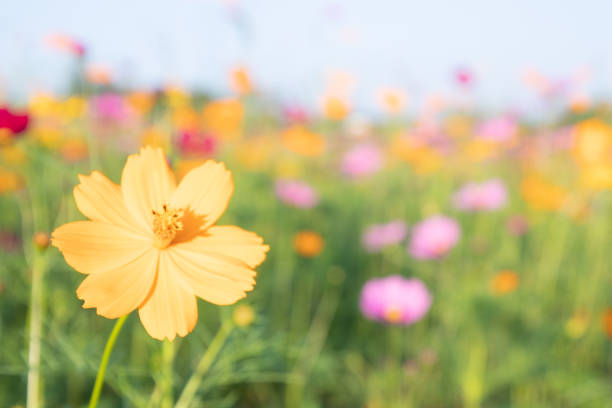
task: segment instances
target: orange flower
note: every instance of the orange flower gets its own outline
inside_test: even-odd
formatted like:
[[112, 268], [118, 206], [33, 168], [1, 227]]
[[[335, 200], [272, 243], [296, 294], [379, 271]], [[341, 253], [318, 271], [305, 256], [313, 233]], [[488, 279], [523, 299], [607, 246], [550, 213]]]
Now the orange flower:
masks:
[[252, 324], [255, 319], [255, 312], [253, 308], [249, 305], [242, 304], [237, 306], [234, 310], [232, 316], [233, 321], [236, 326], [241, 327], [246, 327]]
[[230, 84], [233, 91], [240, 95], [245, 95], [251, 93], [253, 90], [253, 86], [248, 72], [245, 67], [240, 66], [233, 69], [230, 73]]
[[9, 192], [13, 192], [17, 190], [21, 187], [22, 183], [20, 177], [16, 173], [6, 170], [0, 169], [0, 194]]
[[110, 68], [102, 65], [91, 65], [85, 69], [85, 76], [88, 81], [94, 84], [103, 85], [109, 85], [112, 81], [112, 74]]
[[173, 340], [177, 335], [184, 336], [193, 330], [197, 320], [196, 296], [218, 305], [233, 304], [254, 287], [255, 267], [262, 262], [269, 247], [257, 235], [234, 226], [216, 226], [215, 224], [227, 206], [233, 190], [232, 176], [222, 163], [209, 161], [188, 173], [178, 186], [161, 149], [143, 147], [139, 154], [129, 156], [123, 171], [120, 185], [116, 185], [96, 170], [89, 176], [80, 176], [80, 184], [73, 190], [77, 208], [91, 220], [68, 223], [54, 230], [51, 243], [62, 252], [67, 263], [87, 276], [77, 290], [77, 296], [84, 301], [83, 308], [97, 308], [97, 313], [108, 318], [118, 318], [138, 309], [141, 322], [152, 338]]
[[306, 156], [313, 157], [321, 155], [325, 148], [325, 141], [323, 137], [317, 133], [309, 131], [307, 128], [302, 125], [293, 125], [285, 130], [282, 134], [281, 137], [283, 143], [286, 148], [291, 151]]
[[241, 102], [235, 99], [224, 99], [211, 102], [204, 107], [203, 116], [204, 127], [222, 139], [235, 139], [241, 130], [244, 113], [244, 108]]
[[522, 195], [526, 202], [535, 209], [554, 211], [560, 209], [566, 200], [567, 196], [567, 191], [563, 188], [553, 184], [535, 175], [530, 175], [523, 180], [520, 187]]
[[294, 247], [296, 251], [301, 255], [305, 257], [315, 257], [319, 255], [322, 251], [324, 247], [324, 241], [321, 235], [315, 232], [311, 231], [302, 231], [297, 233], [294, 239]]
[[514, 272], [510, 270], [504, 270], [497, 273], [491, 282], [491, 288], [492, 292], [496, 295], [501, 295], [513, 292], [517, 288], [519, 283], [519, 279], [518, 275]]
[[608, 162], [612, 157], [612, 129], [605, 123], [598, 119], [588, 119], [576, 125], [574, 132], [575, 141], [572, 152], [575, 160], [578, 164], [583, 166], [596, 165]]
[[350, 109], [347, 102], [343, 98], [336, 96], [331, 95], [325, 98], [323, 107], [324, 111], [326, 117], [333, 120], [343, 120], [348, 114]]
[[393, 115], [402, 113], [406, 106], [407, 101], [407, 97], [406, 93], [398, 89], [389, 88], [387, 89], [382, 89], [379, 94], [379, 100], [382, 107], [386, 112]]
[[604, 329], [609, 338], [612, 340], [612, 307], [608, 307], [604, 313], [603, 319]]
[[73, 138], [65, 141], [60, 149], [60, 153], [63, 158], [68, 162], [74, 163], [84, 159], [88, 156], [88, 147], [87, 143], [83, 140], [79, 138]]

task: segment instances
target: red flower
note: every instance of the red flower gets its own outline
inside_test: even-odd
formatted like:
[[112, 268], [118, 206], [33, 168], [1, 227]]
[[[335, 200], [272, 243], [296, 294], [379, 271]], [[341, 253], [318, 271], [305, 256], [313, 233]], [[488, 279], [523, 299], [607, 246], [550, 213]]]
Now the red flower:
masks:
[[11, 112], [8, 108], [0, 107], [0, 130], [6, 129], [10, 130], [13, 134], [18, 134], [23, 132], [27, 129], [29, 122], [29, 115], [26, 113], [22, 114], [18, 114]]

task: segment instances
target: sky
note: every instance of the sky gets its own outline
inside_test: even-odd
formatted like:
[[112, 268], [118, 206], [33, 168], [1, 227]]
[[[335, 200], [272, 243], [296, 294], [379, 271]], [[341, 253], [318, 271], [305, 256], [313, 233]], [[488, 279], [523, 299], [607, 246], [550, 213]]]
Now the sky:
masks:
[[469, 67], [475, 74], [474, 100], [495, 108], [529, 104], [534, 95], [522, 82], [525, 69], [531, 68], [553, 78], [566, 78], [587, 66], [591, 78], [581, 91], [596, 96], [608, 95], [612, 89], [612, 30], [609, 19], [612, 14], [612, 2], [604, 0], [565, 1], [561, 0], [433, 0], [423, 1], [401, 0], [165, 0], [108, 0], [102, 1], [52, 0], [22, 0], [7, 2], [0, 10], [2, 25], [0, 71], [0, 87], [8, 97], [19, 99], [35, 91], [64, 90], [74, 61], [45, 45], [44, 37], [52, 33], [64, 33], [79, 39], [87, 46], [89, 62], [109, 66], [118, 82], [141, 87], [151, 87], [170, 82], [222, 94], [228, 93], [227, 71], [238, 64], [247, 66], [258, 88], [284, 100], [314, 105], [325, 88], [325, 78], [334, 70], [349, 71], [356, 78], [355, 104], [371, 108], [376, 90], [384, 86], [402, 88], [415, 100], [431, 93], [447, 93], [455, 90], [451, 75], [458, 66]]

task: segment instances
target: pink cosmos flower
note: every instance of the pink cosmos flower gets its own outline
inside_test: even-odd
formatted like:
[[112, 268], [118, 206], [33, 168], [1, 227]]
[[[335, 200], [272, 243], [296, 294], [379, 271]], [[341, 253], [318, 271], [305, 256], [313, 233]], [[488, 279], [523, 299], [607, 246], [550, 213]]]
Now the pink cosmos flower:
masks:
[[344, 174], [354, 179], [360, 178], [376, 172], [382, 168], [382, 153], [377, 147], [372, 144], [363, 144], [355, 147], [347, 152], [342, 159], [341, 170]]
[[405, 238], [407, 234], [407, 229], [406, 225], [403, 221], [398, 220], [383, 224], [377, 224], [369, 226], [364, 232], [362, 236], [362, 243], [367, 252], [377, 252], [388, 246], [397, 244]]
[[461, 234], [459, 224], [453, 219], [445, 216], [437, 215], [424, 220], [414, 226], [410, 243], [408, 249], [411, 255], [417, 259], [433, 259], [440, 258], [447, 254], [458, 242]]
[[211, 156], [215, 153], [217, 145], [217, 141], [212, 134], [189, 130], [185, 130], [180, 132], [177, 143], [180, 150], [183, 154], [191, 154], [207, 156]]
[[360, 299], [360, 308], [362, 313], [366, 318], [376, 321], [402, 325], [409, 325], [421, 319], [428, 311], [431, 305], [431, 297], [429, 292], [425, 285], [419, 279], [406, 279], [398, 275], [394, 275], [384, 278], [372, 279], [367, 282], [362, 289]]
[[104, 93], [92, 98], [91, 105], [94, 116], [101, 120], [106, 121], [125, 122], [130, 116], [130, 111], [128, 106], [120, 94], [110, 92], [108, 93]]
[[481, 183], [477, 183], [471, 182], [466, 184], [458, 191], [453, 196], [453, 204], [456, 209], [467, 211], [493, 211], [501, 208], [507, 203], [507, 191], [503, 182], [498, 179], [492, 179]]
[[481, 139], [496, 142], [501, 142], [510, 140], [515, 136], [518, 130], [518, 126], [515, 119], [509, 116], [504, 116], [491, 119], [481, 122], [476, 131], [477, 136]]
[[275, 188], [276, 194], [280, 201], [291, 206], [302, 208], [313, 208], [319, 201], [318, 195], [314, 189], [309, 185], [307, 183], [293, 180], [277, 180]]

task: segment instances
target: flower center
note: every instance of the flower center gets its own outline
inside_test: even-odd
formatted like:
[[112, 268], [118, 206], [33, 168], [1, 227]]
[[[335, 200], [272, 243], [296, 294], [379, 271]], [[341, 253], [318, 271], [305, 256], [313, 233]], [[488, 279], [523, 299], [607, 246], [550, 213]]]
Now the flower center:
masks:
[[400, 309], [396, 306], [390, 306], [385, 309], [384, 317], [387, 322], [393, 323], [397, 323], [401, 321], [402, 317], [402, 313]]
[[169, 207], [163, 203], [161, 211], [152, 210], [153, 220], [154, 246], [160, 249], [168, 247], [176, 235], [178, 231], [183, 230], [183, 225], [182, 218], [184, 214], [184, 209], [176, 209]]

